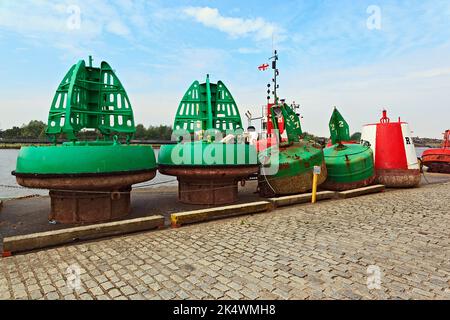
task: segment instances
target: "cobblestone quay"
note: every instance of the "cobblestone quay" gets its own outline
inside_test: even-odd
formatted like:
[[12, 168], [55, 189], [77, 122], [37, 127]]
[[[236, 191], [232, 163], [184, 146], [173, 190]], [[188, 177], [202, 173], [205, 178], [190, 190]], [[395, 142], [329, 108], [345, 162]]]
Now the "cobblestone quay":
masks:
[[0, 259], [0, 299], [273, 299], [450, 299], [450, 183], [412, 189], [399, 190], [344, 200], [323, 202], [315, 205], [294, 206], [258, 215], [234, 218], [161, 231], [144, 233], [67, 246]]

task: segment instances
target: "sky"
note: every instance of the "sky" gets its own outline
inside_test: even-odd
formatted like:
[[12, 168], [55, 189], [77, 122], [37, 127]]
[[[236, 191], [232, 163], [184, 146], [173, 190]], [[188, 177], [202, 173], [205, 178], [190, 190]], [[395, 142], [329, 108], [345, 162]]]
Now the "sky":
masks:
[[244, 126], [248, 124], [244, 114], [248, 110], [258, 116], [266, 100], [267, 83], [272, 79], [271, 71], [259, 71], [257, 67], [267, 62], [274, 47], [279, 53], [279, 96], [300, 104], [303, 130], [322, 136], [329, 136], [328, 123], [333, 107], [337, 106], [349, 124], [351, 132], [360, 131], [363, 124], [377, 122], [384, 107], [391, 119], [401, 118], [409, 123], [414, 136], [440, 138], [443, 131], [450, 128], [450, 0], [395, 1], [297, 0], [275, 1], [248, 0], [196, 1], [90, 0], [32, 1], [0, 0], [0, 129], [21, 125], [35, 119], [46, 121], [51, 102], [57, 86], [71, 66], [79, 60], [94, 56], [94, 66], [105, 60], [113, 67], [127, 92], [133, 107], [136, 123], [147, 125], [172, 124], [180, 100], [193, 80], [204, 81], [208, 72], [213, 83], [221, 79], [232, 93], [239, 107]]

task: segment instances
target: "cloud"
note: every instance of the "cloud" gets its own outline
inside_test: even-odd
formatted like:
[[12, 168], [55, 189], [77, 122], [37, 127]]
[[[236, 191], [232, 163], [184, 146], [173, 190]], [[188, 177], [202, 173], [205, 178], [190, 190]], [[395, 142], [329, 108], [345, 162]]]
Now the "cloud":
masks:
[[408, 74], [408, 77], [415, 79], [425, 78], [446, 77], [450, 75], [450, 67], [446, 67], [448, 68], [435, 68], [418, 72], [415, 72]]
[[[62, 59], [76, 57], [88, 47], [92, 53], [92, 48], [104, 41], [104, 36], [112, 36], [129, 40], [133, 37], [132, 28], [138, 26], [143, 26], [143, 21], [141, 5], [135, 2], [116, 2], [112, 3], [104, 0], [93, 1], [88, 3], [77, 0], [49, 1], [4, 1], [0, 7], [0, 33], [20, 35], [22, 41], [37, 47], [50, 46], [63, 51]], [[120, 3], [125, 3], [126, 7], [121, 7]]]
[[187, 7], [182, 11], [187, 15], [205, 26], [219, 30], [229, 35], [234, 38], [246, 37], [251, 36], [256, 40], [263, 40], [272, 38], [272, 35], [277, 35], [278, 40], [284, 34], [284, 30], [275, 24], [267, 21], [262, 18], [247, 19], [231, 17], [227, 17], [220, 14], [219, 10], [215, 8], [205, 7]]

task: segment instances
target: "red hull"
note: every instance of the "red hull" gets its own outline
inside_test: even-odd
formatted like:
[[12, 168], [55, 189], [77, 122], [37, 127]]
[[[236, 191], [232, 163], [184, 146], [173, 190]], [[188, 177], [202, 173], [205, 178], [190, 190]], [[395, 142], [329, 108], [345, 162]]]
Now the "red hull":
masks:
[[431, 149], [425, 150], [422, 156], [422, 161], [423, 165], [427, 166], [429, 172], [450, 173], [450, 149], [444, 148], [439, 149]]

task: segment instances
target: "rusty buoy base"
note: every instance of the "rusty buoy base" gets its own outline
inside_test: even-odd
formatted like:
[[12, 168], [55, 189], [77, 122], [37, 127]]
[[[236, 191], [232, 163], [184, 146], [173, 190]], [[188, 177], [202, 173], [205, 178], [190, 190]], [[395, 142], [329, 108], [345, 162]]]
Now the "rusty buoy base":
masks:
[[385, 185], [386, 187], [397, 188], [406, 188], [417, 187], [421, 180], [421, 175], [419, 169], [376, 169], [376, 183]]
[[51, 211], [49, 215], [49, 220], [61, 223], [93, 223], [104, 222], [122, 218], [126, 216], [130, 213], [130, 197], [131, 185], [118, 191], [108, 192], [109, 191], [99, 192], [87, 192], [65, 191], [58, 191], [50, 190], [51, 206]]
[[366, 187], [372, 184], [375, 180], [375, 175], [363, 180], [351, 182], [346, 182], [346, 183], [327, 180], [320, 186], [320, 189], [335, 191], [344, 191], [349, 190]]
[[238, 166], [224, 166], [220, 167], [208, 166], [168, 166], [160, 165], [159, 168], [160, 173], [168, 175], [177, 176], [178, 184], [178, 200], [183, 203], [189, 204], [210, 205], [221, 205], [235, 203], [238, 199], [238, 183], [251, 175], [256, 173], [259, 169], [258, 165]]
[[205, 180], [191, 179], [187, 177], [179, 177], [178, 200], [183, 203], [190, 204], [217, 205], [235, 203], [238, 199], [238, 181], [233, 179], [234, 180]]
[[[306, 172], [292, 176], [283, 177], [259, 175], [258, 180], [258, 188], [260, 196], [263, 197], [268, 198], [276, 196], [281, 196], [305, 193], [312, 190], [313, 171], [312, 169]], [[322, 185], [325, 181], [327, 177], [327, 170], [324, 160], [321, 165], [321, 172], [318, 176], [318, 185]]]
[[49, 214], [49, 220], [61, 223], [90, 223], [105, 222], [126, 217], [130, 212], [130, 199], [131, 185], [153, 179], [157, 173], [155, 169], [132, 172], [127, 172], [104, 174], [74, 175], [47, 175], [19, 174], [15, 173], [17, 182], [19, 185], [31, 188], [50, 189], [51, 206], [51, 210]]

